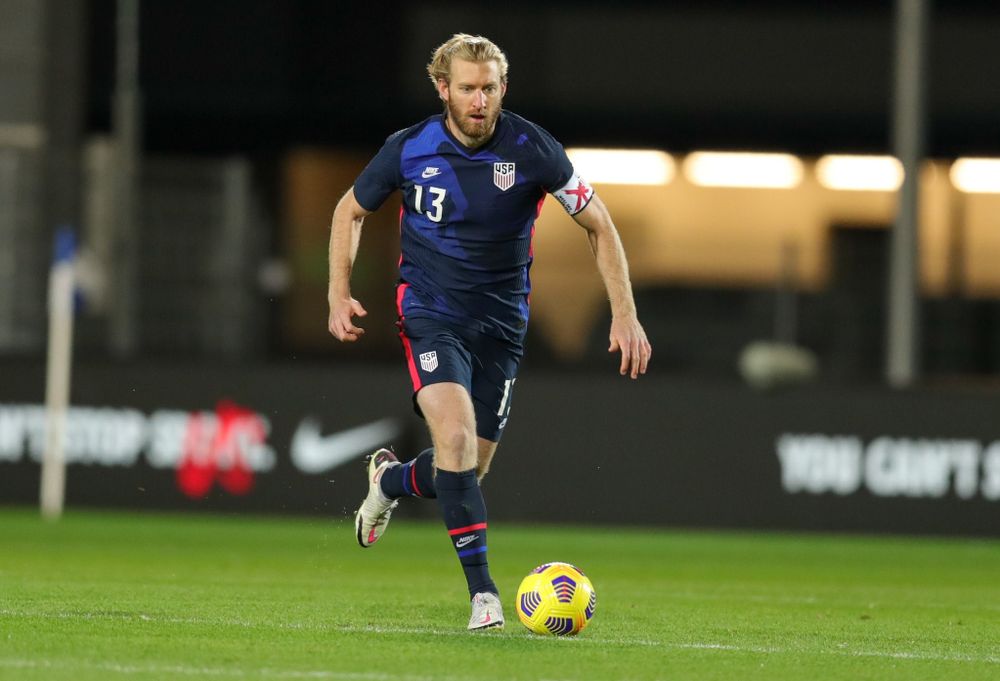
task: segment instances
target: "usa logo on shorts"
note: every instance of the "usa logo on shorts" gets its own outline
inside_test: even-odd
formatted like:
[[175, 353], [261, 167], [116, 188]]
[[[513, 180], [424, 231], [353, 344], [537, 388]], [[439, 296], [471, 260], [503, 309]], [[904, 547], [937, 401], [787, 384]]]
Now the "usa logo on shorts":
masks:
[[511, 162], [496, 162], [494, 165], [494, 184], [502, 191], [508, 190], [515, 182], [515, 163]]
[[438, 367], [438, 363], [436, 351], [430, 351], [419, 355], [420, 364], [422, 369], [427, 372], [433, 372]]

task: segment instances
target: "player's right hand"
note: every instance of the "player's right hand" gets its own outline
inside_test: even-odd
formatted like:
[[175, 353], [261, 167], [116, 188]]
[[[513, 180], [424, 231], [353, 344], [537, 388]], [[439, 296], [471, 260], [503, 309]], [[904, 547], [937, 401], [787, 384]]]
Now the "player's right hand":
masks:
[[363, 307], [356, 299], [348, 297], [336, 300], [331, 300], [328, 326], [330, 333], [342, 342], [355, 342], [364, 334], [364, 329], [355, 325], [352, 320], [354, 316], [363, 317], [367, 315], [367, 311]]

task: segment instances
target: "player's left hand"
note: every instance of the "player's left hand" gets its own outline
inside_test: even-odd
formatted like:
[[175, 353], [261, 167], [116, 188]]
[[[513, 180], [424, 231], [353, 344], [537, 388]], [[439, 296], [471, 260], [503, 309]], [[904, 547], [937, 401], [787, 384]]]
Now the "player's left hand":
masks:
[[620, 375], [628, 375], [635, 380], [640, 374], [645, 374], [652, 352], [651, 345], [642, 326], [634, 315], [623, 317], [613, 317], [609, 336], [610, 344], [608, 351], [612, 353], [621, 350]]

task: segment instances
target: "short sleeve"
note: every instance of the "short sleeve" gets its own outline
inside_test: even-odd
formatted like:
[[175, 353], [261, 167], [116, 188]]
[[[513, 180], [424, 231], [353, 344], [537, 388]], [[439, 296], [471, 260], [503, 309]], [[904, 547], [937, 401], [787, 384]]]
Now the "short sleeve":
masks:
[[542, 183], [547, 192], [553, 195], [570, 215], [575, 215], [584, 209], [593, 197], [593, 188], [577, 175], [562, 145], [543, 129], [537, 128], [539, 135], [538, 150], [542, 157], [543, 176]]
[[359, 204], [368, 211], [374, 211], [378, 209], [393, 191], [402, 185], [400, 166], [402, 131], [390, 136], [379, 151], [357, 178], [354, 184], [354, 195]]
[[545, 130], [539, 126], [534, 126], [537, 137], [535, 147], [539, 157], [541, 171], [540, 182], [547, 193], [553, 193], [564, 185], [573, 174], [573, 167], [565, 152], [563, 146]]

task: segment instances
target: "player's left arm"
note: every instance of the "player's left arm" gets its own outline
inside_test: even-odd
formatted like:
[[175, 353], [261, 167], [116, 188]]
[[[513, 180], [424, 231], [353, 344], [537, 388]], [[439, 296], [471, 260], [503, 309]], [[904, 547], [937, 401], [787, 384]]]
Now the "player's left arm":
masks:
[[629, 276], [628, 264], [619, 234], [605, 205], [595, 193], [586, 208], [573, 215], [574, 220], [585, 229], [610, 301], [612, 319], [609, 337], [610, 343], [609, 352], [621, 351], [620, 375], [630, 375], [633, 380], [646, 372], [652, 350], [644, 330], [638, 319]]

